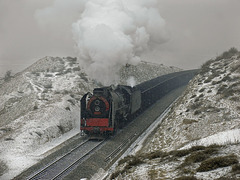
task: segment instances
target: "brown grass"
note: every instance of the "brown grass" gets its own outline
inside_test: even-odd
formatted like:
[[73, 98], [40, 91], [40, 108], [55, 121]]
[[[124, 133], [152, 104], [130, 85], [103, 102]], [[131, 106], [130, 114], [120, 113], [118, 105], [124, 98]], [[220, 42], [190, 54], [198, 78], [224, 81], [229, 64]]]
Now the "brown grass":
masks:
[[184, 176], [176, 178], [173, 180], [197, 180], [197, 178], [193, 176]]
[[5, 172], [7, 169], [8, 169], [6, 164], [0, 160], [0, 176], [2, 176]]
[[237, 157], [236, 155], [228, 155], [230, 156], [226, 156], [210, 158], [204, 161], [200, 164], [199, 168], [197, 168], [197, 172], [204, 172], [213, 170], [218, 168], [225, 167], [235, 164], [239, 163], [238, 162]]

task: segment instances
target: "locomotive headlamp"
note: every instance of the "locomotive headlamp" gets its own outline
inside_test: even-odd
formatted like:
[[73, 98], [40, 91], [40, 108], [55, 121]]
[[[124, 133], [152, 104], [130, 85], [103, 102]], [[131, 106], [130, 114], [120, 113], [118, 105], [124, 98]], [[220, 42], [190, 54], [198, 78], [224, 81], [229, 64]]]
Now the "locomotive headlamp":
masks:
[[96, 106], [95, 109], [96, 112], [99, 112], [100, 111], [100, 107], [98, 106]]
[[95, 102], [95, 105], [99, 105], [100, 103], [99, 99], [98, 101], [97, 99]]

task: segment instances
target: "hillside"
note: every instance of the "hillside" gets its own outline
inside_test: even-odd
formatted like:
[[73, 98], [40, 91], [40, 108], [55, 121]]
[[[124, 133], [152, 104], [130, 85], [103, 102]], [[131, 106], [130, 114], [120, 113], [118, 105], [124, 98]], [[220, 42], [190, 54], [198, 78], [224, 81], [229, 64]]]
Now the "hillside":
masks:
[[215, 59], [207, 62], [203, 65], [200, 72], [189, 84], [184, 94], [175, 102], [170, 111], [161, 124], [156, 130], [154, 135], [148, 139], [146, 143], [140, 151], [135, 155], [126, 157], [119, 161], [119, 165], [111, 177], [117, 179], [219, 179], [217, 178], [226, 179], [240, 179], [240, 173], [240, 98], [240, 53], [232, 48]]
[[[80, 105], [79, 101], [82, 95], [100, 85], [86, 75], [78, 63], [76, 58], [66, 57], [67, 58], [51, 57], [46, 57], [41, 59], [23, 71], [17, 74], [6, 82], [2, 78], [0, 82], [0, 179], [10, 179], [17, 175], [22, 171], [45, 157], [48, 152], [60, 143], [80, 132], [79, 131]], [[156, 77], [160, 75], [177, 71], [181, 69], [145, 62], [141, 62], [137, 66], [127, 65], [123, 67], [120, 72], [121, 83], [128, 84], [129, 76], [137, 83]]]

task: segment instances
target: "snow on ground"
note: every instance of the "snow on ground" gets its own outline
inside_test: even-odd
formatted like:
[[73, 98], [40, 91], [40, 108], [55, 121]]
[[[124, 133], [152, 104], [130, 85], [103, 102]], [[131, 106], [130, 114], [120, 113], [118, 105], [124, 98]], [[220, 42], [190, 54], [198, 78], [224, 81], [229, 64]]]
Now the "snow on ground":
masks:
[[[99, 85], [89, 78], [79, 66], [76, 58], [66, 57], [68, 58], [50, 57], [44, 57], [22, 72], [15, 75], [10, 81], [6, 82], [1, 81], [0, 94], [0, 179], [11, 179], [49, 154], [53, 148], [75, 135], [79, 132], [80, 120], [80, 105], [79, 101], [82, 95], [92, 90]], [[151, 64], [143, 62], [136, 66], [128, 65], [122, 68], [120, 74], [121, 83], [126, 84], [130, 76], [134, 77], [137, 83], [150, 79], [160, 75], [180, 70], [173, 67], [169, 68], [163, 65]]]
[[[231, 67], [238, 67], [239, 59], [233, 58], [216, 62], [214, 67], [211, 66], [215, 74], [211, 73], [211, 71], [206, 73], [197, 75], [190, 83], [188, 88], [173, 108], [173, 110], [170, 115], [166, 118], [156, 135], [154, 136], [151, 144], [149, 144], [148, 151], [156, 150], [160, 148], [164, 150], [178, 149], [190, 141], [196, 140], [213, 135], [217, 133], [240, 128], [240, 101], [238, 100], [240, 87], [240, 73], [235, 71], [233, 73]], [[226, 63], [226, 65], [218, 69], [220, 65]], [[217, 81], [219, 75], [222, 77]], [[208, 79], [210, 75], [212, 79]]]
[[[1, 100], [3, 100], [1, 106], [3, 110], [0, 116], [2, 125], [0, 129], [1, 136], [0, 139], [0, 155], [1, 161], [8, 168], [0, 179], [10, 179], [17, 175], [23, 170], [36, 163], [38, 160], [43, 158], [47, 151], [63, 142], [67, 139], [75, 135], [79, 132], [79, 121], [80, 117], [79, 110], [79, 101], [82, 88], [85, 91], [89, 91], [93, 89], [93, 82], [86, 82], [77, 74], [81, 72], [74, 58], [64, 58], [66, 59], [46, 57], [40, 60], [34, 65], [15, 77], [5, 86], [1, 92]], [[45, 64], [48, 64], [47, 69], [44, 70]], [[12, 114], [15, 110], [17, 114]], [[78, 73], [74, 71], [78, 69]], [[22, 82], [19, 85], [18, 81]]]
[[[189, 83], [188, 87], [184, 93], [175, 103], [172, 107], [169, 113], [155, 133], [150, 141], [146, 143], [143, 147], [136, 155], [117, 167], [113, 173], [116, 179], [135, 179], [135, 177], [145, 179], [172, 179], [186, 176], [204, 180], [222, 178], [240, 178], [240, 94], [240, 58], [239, 51], [236, 55], [223, 58], [224, 55], [232, 54], [229, 52], [224, 52], [222, 56], [209, 61], [204, 64], [199, 74]], [[209, 166], [214, 162], [215, 158], [223, 159], [220, 162], [233, 162], [225, 167], [220, 167], [210, 170], [201, 172], [197, 169], [206, 162]], [[191, 147], [204, 146], [202, 150], [196, 150], [191, 152]], [[179, 157], [175, 155], [184, 151], [189, 151], [189, 153]], [[204, 159], [200, 159], [193, 160], [197, 157], [201, 157]], [[135, 165], [130, 166], [131, 163]]]
[[217, 133], [213, 135], [203, 138], [199, 140], [194, 141], [189, 144], [184, 146], [182, 149], [187, 149], [192, 147], [193, 146], [208, 146], [213, 144], [224, 145], [229, 144], [233, 144], [240, 143], [240, 129], [232, 129], [234, 130], [229, 130], [222, 132]]

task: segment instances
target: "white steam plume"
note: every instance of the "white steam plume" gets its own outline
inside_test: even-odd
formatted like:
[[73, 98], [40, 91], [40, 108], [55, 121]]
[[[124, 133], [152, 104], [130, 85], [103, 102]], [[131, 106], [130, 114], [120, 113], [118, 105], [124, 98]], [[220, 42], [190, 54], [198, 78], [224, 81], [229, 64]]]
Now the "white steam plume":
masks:
[[151, 41], [157, 43], [162, 43], [166, 41], [165, 21], [161, 17], [158, 11], [155, 7], [157, 6], [157, 1], [153, 0], [90, 0], [86, 2], [84, 11], [81, 15], [81, 19], [80, 19], [72, 25], [73, 29], [73, 36], [76, 43], [76, 48], [78, 52], [82, 63], [88, 75], [106, 85], [119, 82], [117, 72], [120, 70], [121, 66], [127, 63], [133, 64], [139, 62], [139, 55], [145, 50], [147, 50]]
[[127, 80], [127, 85], [133, 87], [136, 85], [136, 81], [134, 77], [132, 76], [130, 76]]
[[75, 48], [78, 54], [80, 60], [81, 66], [84, 66], [86, 72], [91, 78], [95, 79], [105, 85], [108, 85], [118, 83], [119, 78], [118, 73], [121, 67], [127, 63], [132, 64], [137, 64], [140, 60], [139, 56], [147, 51], [150, 45], [162, 43], [166, 41], [168, 37], [167, 36], [164, 19], [161, 17], [157, 8], [158, 6], [156, 0], [55, 0], [53, 6], [38, 10], [35, 15], [41, 28], [46, 28], [55, 32], [56, 32], [57, 37], [61, 32], [65, 38], [68, 31], [73, 33], [73, 38], [76, 44]]

